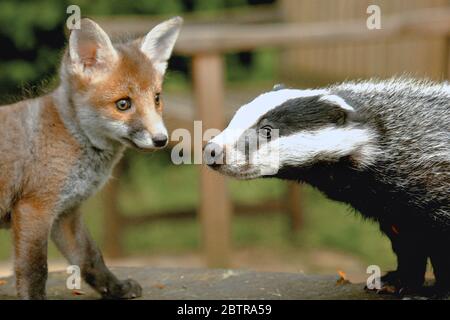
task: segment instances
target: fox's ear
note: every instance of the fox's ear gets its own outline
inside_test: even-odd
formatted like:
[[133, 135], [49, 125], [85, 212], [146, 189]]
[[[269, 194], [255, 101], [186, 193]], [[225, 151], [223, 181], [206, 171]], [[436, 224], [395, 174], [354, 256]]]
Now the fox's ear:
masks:
[[155, 68], [162, 74], [164, 74], [166, 70], [168, 61], [171, 55], [182, 26], [183, 20], [181, 17], [175, 17], [160, 24], [153, 28], [145, 37], [140, 48], [150, 59], [154, 64]]
[[117, 59], [117, 53], [114, 48], [109, 37], [106, 33], [100, 26], [90, 19], [85, 18], [81, 20], [80, 29], [76, 29], [71, 32], [69, 43], [69, 52], [71, 60], [75, 67], [82, 72], [96, 70], [108, 67], [109, 64]]

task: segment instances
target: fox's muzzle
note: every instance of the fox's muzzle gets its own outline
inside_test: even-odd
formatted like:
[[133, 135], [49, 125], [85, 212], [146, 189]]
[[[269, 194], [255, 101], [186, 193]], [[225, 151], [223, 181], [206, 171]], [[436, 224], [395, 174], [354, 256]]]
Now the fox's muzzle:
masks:
[[166, 146], [168, 142], [168, 137], [166, 132], [153, 134], [153, 136], [148, 130], [142, 129], [144, 130], [135, 131], [131, 132], [127, 140], [129, 140], [136, 148], [141, 149], [149, 149], [162, 148]]

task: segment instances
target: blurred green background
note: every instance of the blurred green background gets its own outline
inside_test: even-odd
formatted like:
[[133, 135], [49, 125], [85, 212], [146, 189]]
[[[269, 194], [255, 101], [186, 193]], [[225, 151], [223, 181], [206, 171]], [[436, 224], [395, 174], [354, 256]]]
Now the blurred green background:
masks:
[[[220, 0], [221, 1], [199, 0], [182, 1], [174, 0], [139, 0], [133, 1], [107, 0], [88, 1], [32, 0], [22, 1], [0, 0], [0, 95], [4, 104], [26, 96], [39, 94], [41, 90], [52, 86], [65, 40], [65, 29], [66, 9], [69, 4], [76, 4], [81, 7], [83, 16], [136, 14], [166, 16], [198, 12], [210, 17], [219, 16], [224, 9], [249, 10], [249, 5], [270, 3], [275, 1]], [[293, 234], [289, 229], [289, 217], [282, 213], [269, 215], [237, 216], [233, 218], [232, 233], [234, 250], [261, 250], [279, 260], [279, 264], [296, 264], [292, 260], [295, 255], [308, 257], [308, 252], [337, 252], [340, 259], [355, 259], [359, 264], [361, 273], [365, 273], [365, 267], [370, 264], [380, 265], [384, 271], [395, 266], [389, 242], [379, 232], [377, 226], [363, 219], [348, 207], [328, 200], [318, 192], [305, 185], [303, 194], [304, 226], [299, 232]], [[116, 202], [126, 214], [131, 215], [147, 210], [192, 207], [198, 204], [198, 167], [193, 165], [174, 166], [171, 162], [168, 150], [148, 155], [141, 155], [134, 152], [128, 152], [129, 170], [122, 181], [120, 197]], [[202, 248], [198, 220], [181, 220], [157, 222], [128, 229], [125, 235], [125, 252], [128, 257], [139, 257], [189, 253], [200, 254]], [[277, 50], [258, 50], [251, 53], [239, 53], [226, 55], [227, 83], [228, 87], [261, 87], [261, 91], [282, 80], [279, 72], [280, 56]], [[287, 185], [275, 180], [260, 181], [230, 181], [230, 188], [234, 201], [244, 203], [257, 203], [270, 197], [282, 196]], [[188, 58], [174, 57], [171, 62], [165, 89], [165, 95], [191, 91], [190, 64]], [[94, 237], [102, 245], [102, 204], [100, 195], [90, 200], [84, 207], [85, 216]], [[12, 256], [9, 232], [1, 231], [0, 236], [0, 259], [6, 260]], [[52, 246], [50, 253], [51, 258], [61, 258]], [[308, 267], [309, 260], [300, 265]], [[255, 269], [261, 262], [255, 261]], [[325, 266], [327, 272], [333, 272]]]

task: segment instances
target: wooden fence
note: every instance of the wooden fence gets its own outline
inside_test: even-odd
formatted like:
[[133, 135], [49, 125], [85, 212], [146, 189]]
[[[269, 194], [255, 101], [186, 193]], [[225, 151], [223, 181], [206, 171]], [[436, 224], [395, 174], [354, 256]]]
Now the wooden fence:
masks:
[[[414, 76], [432, 78], [438, 80], [445, 77], [445, 67], [448, 61], [446, 55], [447, 39], [440, 34], [428, 34], [421, 36], [419, 32], [388, 38], [371, 39], [361, 42], [326, 42], [306, 44], [299, 48], [284, 50], [281, 67], [283, 77], [290, 79], [300, 79], [307, 83], [320, 84], [343, 80], [349, 78], [387, 77], [407, 72]], [[387, 19], [392, 15], [425, 9], [448, 9], [450, 5], [450, 0], [341, 0], [337, 1], [323, 0], [279, 0], [283, 19], [287, 22], [300, 23], [308, 23], [331, 22], [338, 26], [351, 20], [365, 19], [369, 16], [366, 11], [369, 5], [378, 5], [381, 10], [382, 27], [384, 27]]]

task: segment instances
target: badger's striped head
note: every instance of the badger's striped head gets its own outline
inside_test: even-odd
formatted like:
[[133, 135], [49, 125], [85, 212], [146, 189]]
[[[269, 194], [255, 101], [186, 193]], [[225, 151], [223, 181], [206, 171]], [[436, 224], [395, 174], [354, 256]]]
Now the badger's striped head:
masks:
[[351, 157], [357, 165], [364, 166], [373, 161], [375, 151], [373, 142], [375, 135], [361, 123], [355, 109], [341, 97], [326, 90], [308, 90], [278, 89], [261, 95], [239, 109], [226, 129], [206, 144], [204, 154], [205, 162], [212, 168], [224, 174], [243, 179], [250, 179], [265, 176], [275, 176], [280, 169], [292, 167], [303, 167], [323, 161], [331, 162], [338, 161], [344, 157]]

